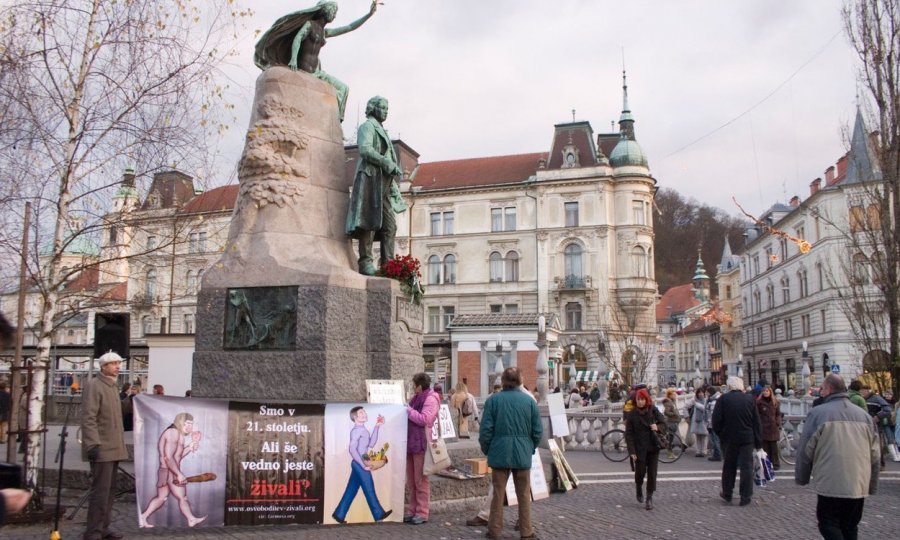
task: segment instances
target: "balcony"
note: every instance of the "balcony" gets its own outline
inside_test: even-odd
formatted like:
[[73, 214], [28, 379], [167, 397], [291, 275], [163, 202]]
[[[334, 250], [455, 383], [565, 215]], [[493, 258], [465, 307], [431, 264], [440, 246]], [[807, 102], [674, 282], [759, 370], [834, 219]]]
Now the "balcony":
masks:
[[570, 274], [565, 276], [561, 281], [557, 277], [558, 283], [560, 289], [586, 289], [590, 287], [589, 278], [577, 275]]

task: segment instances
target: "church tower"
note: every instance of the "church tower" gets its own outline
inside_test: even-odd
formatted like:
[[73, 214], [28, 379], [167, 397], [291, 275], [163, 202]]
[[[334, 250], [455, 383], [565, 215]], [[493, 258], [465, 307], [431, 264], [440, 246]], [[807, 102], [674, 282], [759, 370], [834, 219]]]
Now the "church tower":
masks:
[[113, 211], [105, 216], [106, 220], [101, 251], [101, 260], [99, 281], [100, 285], [127, 282], [129, 274], [129, 264], [128, 257], [131, 251], [131, 244], [133, 237], [133, 227], [130, 223], [130, 215], [137, 207], [139, 203], [139, 197], [135, 185], [135, 174], [133, 168], [129, 167], [124, 172], [120, 186], [113, 198]]

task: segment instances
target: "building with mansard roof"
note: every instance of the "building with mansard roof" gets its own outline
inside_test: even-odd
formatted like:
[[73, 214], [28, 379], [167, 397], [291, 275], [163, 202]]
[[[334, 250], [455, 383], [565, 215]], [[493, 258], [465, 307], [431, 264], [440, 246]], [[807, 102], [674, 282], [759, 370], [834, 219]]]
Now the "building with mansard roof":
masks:
[[468, 322], [464, 333], [454, 318], [490, 314], [501, 315], [551, 313], [557, 315], [561, 326], [555, 348], [558, 358], [550, 368], [550, 386], [567, 384], [572, 375], [581, 380], [604, 376], [657, 385], [656, 360], [657, 343], [653, 313], [657, 291], [654, 277], [652, 203], [656, 184], [637, 139], [627, 97], [627, 86], [623, 86], [624, 102], [618, 133], [595, 133], [588, 121], [555, 124], [547, 151], [416, 164], [401, 186], [411, 208], [399, 221], [398, 252], [410, 253], [422, 262], [426, 293], [425, 365], [450, 384], [465, 382], [474, 395], [487, 395], [496, 356], [503, 364], [521, 367], [528, 387], [534, 385], [535, 338], [524, 339], [504, 331], [494, 320], [485, 322], [486, 331], [477, 340]]

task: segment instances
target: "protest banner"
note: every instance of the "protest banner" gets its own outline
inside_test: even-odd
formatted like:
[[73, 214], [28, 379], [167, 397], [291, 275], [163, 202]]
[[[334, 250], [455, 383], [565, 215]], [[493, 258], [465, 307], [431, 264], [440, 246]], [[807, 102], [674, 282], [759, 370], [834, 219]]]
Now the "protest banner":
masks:
[[[265, 403], [142, 395], [135, 397], [135, 478], [139, 527], [213, 527], [225, 525], [272, 525], [276, 524], [393, 521], [402, 519], [403, 487], [406, 458], [406, 407], [399, 405]], [[362, 512], [374, 493], [385, 504], [383, 513]], [[371, 416], [360, 422], [351, 419], [350, 410], [362, 406]], [[357, 457], [364, 463], [362, 467], [351, 465]], [[359, 468], [368, 469], [369, 476], [357, 474]], [[350, 509], [342, 516], [341, 501]], [[370, 436], [362, 441], [362, 430]], [[384, 514], [397, 508], [396, 515]], [[383, 468], [382, 474], [370, 472]]]

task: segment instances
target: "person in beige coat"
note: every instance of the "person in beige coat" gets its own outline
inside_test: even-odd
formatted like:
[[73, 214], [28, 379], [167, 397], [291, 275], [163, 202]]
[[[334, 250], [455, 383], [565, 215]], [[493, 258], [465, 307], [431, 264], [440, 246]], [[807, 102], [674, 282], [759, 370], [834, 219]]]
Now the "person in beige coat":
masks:
[[470, 395], [468, 392], [466, 384], [462, 382], [458, 382], [450, 401], [450, 405], [458, 417], [457, 428], [459, 438], [469, 438], [469, 417], [463, 414], [463, 405], [468, 400]]
[[123, 535], [109, 528], [114, 497], [115, 483], [118, 462], [128, 457], [124, 439], [122, 416], [117, 379], [121, 366], [122, 358], [114, 352], [109, 352], [99, 357], [100, 371], [85, 387], [82, 404], [82, 456], [90, 462], [91, 472], [91, 488], [86, 528], [83, 538], [87, 540], [115, 540], [123, 538]]

